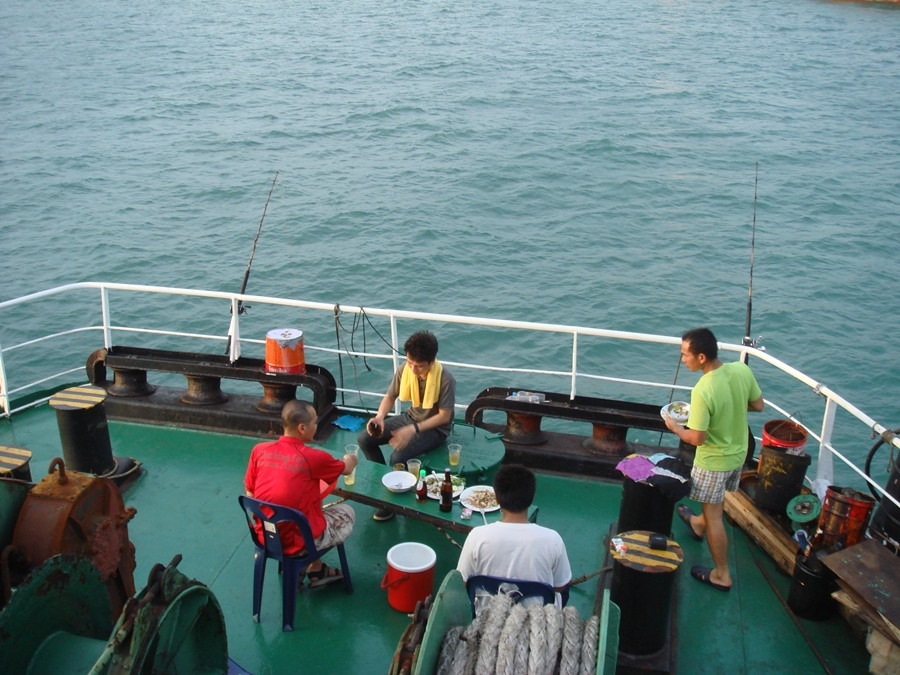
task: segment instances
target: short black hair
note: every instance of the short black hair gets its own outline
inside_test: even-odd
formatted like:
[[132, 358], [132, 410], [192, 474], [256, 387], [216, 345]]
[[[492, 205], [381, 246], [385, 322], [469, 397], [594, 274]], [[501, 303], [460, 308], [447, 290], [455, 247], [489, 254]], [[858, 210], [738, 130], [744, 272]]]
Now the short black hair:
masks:
[[438, 352], [438, 341], [435, 335], [427, 331], [418, 331], [410, 336], [406, 341], [404, 345], [404, 351], [406, 355], [415, 361], [429, 363], [434, 361]]
[[717, 339], [710, 329], [705, 327], [700, 327], [685, 332], [682, 336], [682, 340], [688, 342], [690, 346], [690, 351], [695, 355], [705, 354], [708, 360], [714, 360], [718, 358], [718, 352]]
[[283, 425], [285, 430], [290, 429], [294, 429], [300, 424], [309, 424], [315, 415], [316, 411], [312, 404], [306, 401], [296, 400], [291, 400], [284, 405], [281, 415]]
[[523, 466], [515, 464], [503, 464], [493, 479], [493, 485], [497, 501], [501, 508], [514, 513], [520, 513], [526, 511], [532, 504], [536, 490], [536, 479], [534, 473], [529, 469]]

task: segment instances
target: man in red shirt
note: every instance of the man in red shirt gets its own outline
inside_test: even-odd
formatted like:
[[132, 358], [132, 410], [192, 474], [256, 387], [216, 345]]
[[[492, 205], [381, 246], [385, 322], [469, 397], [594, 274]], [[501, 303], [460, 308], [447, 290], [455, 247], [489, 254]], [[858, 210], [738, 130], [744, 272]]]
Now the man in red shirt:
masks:
[[[320, 486], [320, 480], [330, 484], [340, 476], [350, 474], [357, 466], [357, 456], [345, 455], [342, 460], [335, 459], [327, 452], [306, 445], [314, 438], [317, 426], [317, 414], [311, 403], [293, 400], [286, 403], [282, 411], [284, 434], [277, 441], [260, 443], [252, 450], [245, 478], [246, 494], [256, 499], [297, 509], [308, 519], [317, 547], [325, 548], [343, 542], [352, 530], [355, 518], [354, 510], [347, 504], [334, 504], [323, 510]], [[311, 588], [339, 581], [343, 578], [339, 569], [331, 568], [319, 560], [310, 565], [307, 571]], [[303, 541], [296, 526], [287, 524], [280, 531], [285, 554], [297, 554], [303, 549]], [[257, 531], [261, 534], [261, 524], [257, 522]]]

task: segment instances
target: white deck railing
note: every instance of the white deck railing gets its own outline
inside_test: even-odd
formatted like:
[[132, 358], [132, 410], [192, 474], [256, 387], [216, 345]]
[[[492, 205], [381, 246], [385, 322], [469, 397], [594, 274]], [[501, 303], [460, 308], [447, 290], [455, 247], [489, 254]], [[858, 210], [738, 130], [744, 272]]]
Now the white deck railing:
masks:
[[[53, 387], [71, 382], [75, 373], [83, 373], [83, 367], [72, 367], [85, 353], [64, 353], [60, 360], [49, 360], [46, 367], [55, 369], [22, 382], [17, 379], [19, 351], [29, 347], [63, 343], [80, 333], [99, 333], [103, 341], [94, 348], [113, 346], [115, 335], [140, 334], [192, 340], [228, 346], [230, 358], [236, 360], [246, 344], [265, 344], [262, 340], [242, 339], [240, 304], [294, 308], [334, 315], [364, 315], [387, 319], [390, 329], [391, 353], [354, 350], [342, 344], [340, 349], [308, 344], [305, 349], [325, 354], [390, 360], [397, 366], [402, 343], [397, 321], [405, 321], [468, 325], [518, 333], [550, 333], [564, 336], [570, 344], [567, 369], [493, 363], [488, 365], [458, 360], [442, 362], [463, 370], [526, 376], [550, 376], [566, 382], [570, 396], [579, 395], [579, 385], [601, 382], [653, 390], [690, 389], [671, 382], [630, 378], [580, 370], [579, 338], [601, 338], [615, 342], [679, 346], [681, 338], [677, 337], [575, 326], [341, 305], [253, 295], [113, 283], [86, 282], [66, 285], [0, 303], [0, 395], [0, 414], [7, 417], [23, 409], [46, 401], [50, 397], [33, 396]], [[834, 456], [884, 495], [884, 490], [832, 444], [837, 410], [843, 410], [873, 435], [883, 437], [900, 450], [900, 438], [830, 388], [763, 351], [735, 344], [720, 343], [720, 349], [753, 359], [784, 374], [823, 399], [821, 420], [817, 427], [802, 424], [819, 445], [814, 487], [820, 494], [834, 479]], [[218, 300], [222, 302], [222, 314], [230, 307], [230, 323], [227, 334], [219, 335], [143, 325], [121, 325], [113, 321], [110, 291], [134, 294]], [[63, 300], [93, 289], [98, 292], [95, 314], [85, 313], [85, 325], [24, 337], [9, 345], [2, 344], [9, 325], [6, 314], [28, 308], [49, 299]], [[801, 424], [788, 407], [766, 398], [767, 406]], [[380, 397], [383, 392], [341, 388], [342, 392], [369, 397]], [[14, 402], [30, 394], [33, 399], [14, 408]], [[42, 330], [54, 329], [52, 313], [49, 326], [42, 325]], [[900, 502], [888, 496], [900, 509]]]

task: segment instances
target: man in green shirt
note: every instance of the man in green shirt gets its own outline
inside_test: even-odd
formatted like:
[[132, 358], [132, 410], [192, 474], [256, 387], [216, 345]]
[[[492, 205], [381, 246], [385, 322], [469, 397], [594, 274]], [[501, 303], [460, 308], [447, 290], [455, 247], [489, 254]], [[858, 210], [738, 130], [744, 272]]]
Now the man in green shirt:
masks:
[[667, 416], [665, 425], [683, 441], [697, 447], [692, 475], [690, 498], [702, 503], [702, 513], [696, 516], [687, 505], [679, 505], [678, 513], [696, 540], [705, 535], [715, 567], [694, 566], [691, 571], [693, 577], [719, 590], [728, 591], [732, 584], [728, 563], [728, 542], [723, 520], [725, 492], [737, 490], [748, 443], [747, 411], [763, 411], [764, 403], [761, 390], [750, 368], [741, 362], [724, 363], [718, 359], [717, 339], [708, 328], [696, 328], [682, 335], [681, 360], [691, 372], [701, 370], [703, 374], [692, 391], [690, 413], [685, 427]]

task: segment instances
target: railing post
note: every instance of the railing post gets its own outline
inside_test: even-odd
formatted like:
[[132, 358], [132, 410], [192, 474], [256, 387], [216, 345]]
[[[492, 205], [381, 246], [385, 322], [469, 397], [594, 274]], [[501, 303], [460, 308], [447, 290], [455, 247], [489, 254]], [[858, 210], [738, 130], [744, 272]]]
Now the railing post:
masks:
[[573, 334], [572, 361], [571, 386], [570, 389], [570, 398], [573, 400], [577, 393], [577, 359], [578, 337], [577, 330]]
[[0, 344], [0, 409], [2, 409], [3, 416], [9, 417], [10, 411], [10, 404], [9, 402], [7, 381], [5, 369], [5, 363], [2, 351], [2, 344]]
[[833, 399], [828, 397], [826, 401], [822, 424], [816, 471], [816, 478], [813, 483], [813, 490], [822, 499], [828, 487], [833, 483], [834, 473], [832, 452], [827, 447], [831, 445], [834, 424], [836, 416], [837, 405]]
[[241, 354], [240, 335], [239, 323], [240, 307], [237, 297], [231, 297], [231, 320], [228, 334], [229, 338], [229, 359], [232, 364], [239, 359]]
[[110, 312], [109, 297], [109, 292], [107, 286], [102, 286], [100, 289], [101, 301], [101, 309], [104, 343], [104, 347], [108, 349], [112, 346], [112, 336]]
[[[400, 365], [398, 354], [398, 338], [396, 318], [392, 313], [390, 316], [391, 339], [392, 351], [392, 366], [393, 364], [392, 377]], [[401, 405], [398, 397], [394, 404], [394, 413], [398, 415], [401, 411]]]

